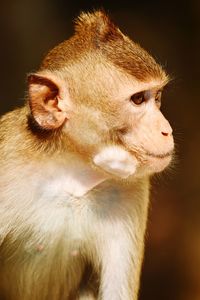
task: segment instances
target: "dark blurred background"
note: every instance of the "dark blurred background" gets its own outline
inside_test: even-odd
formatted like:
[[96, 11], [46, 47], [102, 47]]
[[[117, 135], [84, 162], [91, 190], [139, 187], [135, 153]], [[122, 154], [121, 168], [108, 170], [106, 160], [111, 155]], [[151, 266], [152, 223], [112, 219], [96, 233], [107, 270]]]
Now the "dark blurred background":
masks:
[[200, 0], [174, 1], [81, 1], [53, 0], [6, 0], [2, 0], [0, 8], [0, 36], [1, 44], [0, 48], [1, 68], [0, 77], [1, 87], [0, 114], [22, 104], [26, 86], [26, 73], [37, 70], [42, 59], [49, 49], [71, 35], [73, 31], [72, 19], [82, 10], [89, 10], [103, 7], [126, 34], [150, 51], [159, 62], [164, 66], [173, 79], [164, 97], [162, 110], [173, 126], [177, 147], [177, 158], [174, 166], [163, 175], [154, 178], [147, 235], [146, 250], [142, 276], [140, 300], [200, 300], [200, 294], [200, 136], [200, 122], [199, 118], [200, 104], [199, 90], [200, 82]]

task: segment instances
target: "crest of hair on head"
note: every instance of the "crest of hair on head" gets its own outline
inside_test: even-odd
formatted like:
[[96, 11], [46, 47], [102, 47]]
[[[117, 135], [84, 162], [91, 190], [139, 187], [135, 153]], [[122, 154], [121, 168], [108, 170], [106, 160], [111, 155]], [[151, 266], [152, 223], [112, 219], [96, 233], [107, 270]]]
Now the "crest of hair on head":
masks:
[[90, 13], [86, 13], [82, 12], [79, 17], [75, 20], [75, 30], [76, 34], [86, 35], [86, 37], [88, 32], [90, 36], [97, 37], [102, 41], [106, 40], [119, 38], [123, 38], [123, 35], [117, 26], [114, 24], [103, 10], [98, 10]]

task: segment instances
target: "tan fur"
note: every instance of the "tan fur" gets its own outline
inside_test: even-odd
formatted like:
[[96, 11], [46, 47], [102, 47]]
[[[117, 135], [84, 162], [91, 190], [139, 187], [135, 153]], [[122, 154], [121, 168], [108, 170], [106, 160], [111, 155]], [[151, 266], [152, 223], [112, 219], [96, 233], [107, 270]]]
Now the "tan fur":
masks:
[[[27, 99], [25, 106], [3, 116], [0, 121], [0, 300], [7, 300], [130, 300], [136, 300], [138, 296], [140, 274], [143, 255], [145, 233], [149, 196], [149, 176], [164, 169], [170, 163], [173, 146], [172, 128], [159, 110], [160, 104], [155, 101], [157, 93], [166, 85], [168, 77], [163, 70], [148, 53], [122, 33], [110, 20], [104, 12], [99, 11], [82, 15], [76, 20], [74, 36], [53, 49], [44, 60], [39, 71], [29, 76]], [[131, 96], [140, 92], [146, 96], [145, 104], [139, 105], [133, 103]]]

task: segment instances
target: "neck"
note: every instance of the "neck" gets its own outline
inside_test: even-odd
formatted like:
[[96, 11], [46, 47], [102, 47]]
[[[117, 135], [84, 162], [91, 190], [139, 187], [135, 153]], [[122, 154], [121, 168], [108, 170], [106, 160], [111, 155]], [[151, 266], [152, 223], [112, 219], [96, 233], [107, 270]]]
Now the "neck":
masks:
[[[52, 189], [64, 189], [67, 193], [72, 195], [76, 197], [80, 197], [84, 195], [96, 186], [108, 179], [109, 179], [109, 176], [100, 171], [96, 169], [88, 163], [83, 160], [80, 156], [72, 154], [68, 154], [64, 160], [59, 160], [55, 162], [55, 160], [49, 164], [50, 181], [48, 185]], [[56, 167], [55, 165], [56, 162]]]

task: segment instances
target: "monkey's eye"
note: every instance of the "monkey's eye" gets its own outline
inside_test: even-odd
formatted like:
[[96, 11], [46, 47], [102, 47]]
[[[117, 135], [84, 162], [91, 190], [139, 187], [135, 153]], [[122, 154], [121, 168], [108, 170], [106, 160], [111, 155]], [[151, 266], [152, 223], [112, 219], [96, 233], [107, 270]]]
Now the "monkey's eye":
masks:
[[161, 100], [162, 92], [163, 91], [159, 90], [156, 95], [155, 97], [155, 101], [159, 106], [161, 102]]
[[137, 93], [131, 96], [130, 100], [135, 104], [137, 105], [141, 105], [144, 101], [145, 103], [145, 97], [144, 92], [140, 92], [138, 93]]

